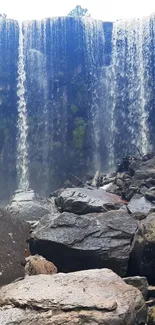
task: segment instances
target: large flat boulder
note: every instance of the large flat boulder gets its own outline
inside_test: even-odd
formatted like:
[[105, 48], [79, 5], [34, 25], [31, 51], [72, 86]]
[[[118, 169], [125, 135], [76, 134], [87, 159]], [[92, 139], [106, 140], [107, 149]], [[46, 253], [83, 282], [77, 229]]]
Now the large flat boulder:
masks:
[[56, 204], [62, 212], [64, 211], [71, 212], [79, 214], [83, 214], [95, 212], [106, 212], [110, 210], [115, 210], [120, 208], [124, 203], [124, 201], [118, 196], [114, 194], [108, 193], [102, 189], [75, 188], [66, 188], [55, 200]]
[[4, 210], [0, 210], [0, 286], [8, 283], [20, 277], [24, 276], [24, 268], [21, 263], [24, 261], [25, 257], [26, 240], [28, 239], [29, 235], [29, 228], [28, 224], [15, 217]]
[[56, 208], [53, 199], [46, 199], [41, 197], [35, 193], [31, 190], [29, 190], [24, 192], [20, 191], [17, 191], [13, 197], [11, 202], [6, 208], [6, 210], [10, 212], [14, 215], [19, 217], [22, 220], [24, 220], [31, 223], [34, 223], [39, 220], [45, 215], [50, 212], [56, 213]]
[[145, 276], [151, 284], [155, 284], [155, 271], [154, 273], [155, 267], [155, 213], [150, 213], [152, 214], [148, 215], [146, 219], [142, 220], [139, 224], [138, 230], [135, 236], [133, 241], [130, 260], [129, 267], [129, 273], [133, 275], [138, 275]]
[[137, 221], [125, 210], [116, 210], [103, 213], [95, 213], [84, 215], [77, 215], [68, 212], [64, 212], [53, 219], [52, 215], [45, 216], [40, 222], [32, 234], [31, 233], [30, 248], [32, 254], [38, 254], [43, 256], [54, 263], [58, 267], [58, 271], [67, 272], [87, 269], [108, 267], [117, 273], [122, 276], [126, 275], [132, 239], [137, 229]]
[[105, 325], [141, 325], [146, 323], [146, 318], [147, 314], [144, 300], [140, 291], [132, 286], [128, 285], [118, 276], [108, 269], [92, 270], [66, 274], [48, 275], [42, 275], [27, 277], [23, 280], [4, 287], [0, 290], [0, 320], [2, 325], [12, 325], [16, 324], [25, 325], [78, 325], [85, 324], [96, 325], [100, 324]]

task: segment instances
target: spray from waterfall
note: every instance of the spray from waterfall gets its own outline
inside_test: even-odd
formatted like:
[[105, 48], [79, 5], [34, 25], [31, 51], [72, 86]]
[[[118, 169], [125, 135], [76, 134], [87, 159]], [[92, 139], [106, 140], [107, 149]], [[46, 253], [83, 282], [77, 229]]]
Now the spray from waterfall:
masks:
[[28, 151], [27, 136], [28, 132], [27, 117], [27, 111], [25, 95], [25, 84], [26, 76], [25, 69], [24, 48], [24, 40], [22, 28], [22, 24], [23, 23], [19, 22], [19, 44], [18, 53], [19, 57], [18, 62], [18, 80], [17, 85], [18, 107], [18, 129], [17, 150], [17, 167], [18, 185], [18, 189], [25, 191], [28, 190], [29, 186], [28, 171]]

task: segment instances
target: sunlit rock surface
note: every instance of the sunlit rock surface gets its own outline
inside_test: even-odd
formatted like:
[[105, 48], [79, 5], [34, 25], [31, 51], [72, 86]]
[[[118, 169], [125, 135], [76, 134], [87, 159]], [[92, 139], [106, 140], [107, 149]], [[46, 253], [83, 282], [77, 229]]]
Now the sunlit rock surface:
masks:
[[43, 275], [27, 277], [23, 280], [5, 287], [0, 290], [0, 320], [3, 325], [11, 325], [19, 323], [22, 325], [35, 325], [36, 323], [39, 325], [71, 325], [89, 324], [118, 325], [145, 324], [146, 320], [146, 309], [144, 301], [140, 291], [132, 286], [126, 285], [124, 281], [110, 270], [104, 269], [102, 270], [92, 270], [66, 274], [60, 274], [51, 276], [47, 275]]

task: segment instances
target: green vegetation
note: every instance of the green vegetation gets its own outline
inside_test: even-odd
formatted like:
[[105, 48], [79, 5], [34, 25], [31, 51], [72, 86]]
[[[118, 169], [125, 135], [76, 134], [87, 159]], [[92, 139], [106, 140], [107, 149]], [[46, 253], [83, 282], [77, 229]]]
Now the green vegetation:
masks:
[[72, 104], [71, 106], [71, 110], [73, 114], [76, 114], [79, 110], [79, 109], [76, 105]]
[[86, 128], [87, 124], [82, 118], [78, 117], [77, 117], [74, 122], [74, 125], [75, 127], [73, 131], [73, 136], [75, 147], [78, 149], [82, 149], [84, 143], [84, 139], [86, 132]]
[[68, 16], [75, 17], [83, 17], [85, 16], [90, 17], [90, 13], [89, 15], [88, 10], [87, 8], [83, 8], [79, 5], [77, 5], [74, 9], [69, 12]]

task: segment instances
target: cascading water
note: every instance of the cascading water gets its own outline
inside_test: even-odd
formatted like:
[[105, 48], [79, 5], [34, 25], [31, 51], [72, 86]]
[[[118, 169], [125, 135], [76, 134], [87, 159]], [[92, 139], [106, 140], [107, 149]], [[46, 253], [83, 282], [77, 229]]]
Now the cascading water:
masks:
[[99, 77], [100, 71], [99, 67], [103, 66], [104, 60], [104, 35], [103, 22], [101, 21], [93, 20], [89, 18], [83, 18], [84, 32], [85, 57], [86, 73], [90, 82], [89, 89], [90, 113], [90, 118], [92, 122], [92, 135], [94, 146], [93, 150], [94, 162], [94, 166], [95, 170], [101, 170], [100, 148], [100, 135], [101, 137], [100, 128], [100, 121], [102, 117], [102, 113], [103, 107], [99, 105], [99, 99], [102, 95], [101, 90], [99, 86]]
[[[34, 120], [37, 116], [38, 123], [37, 128], [38, 134], [42, 134], [39, 140], [39, 145], [41, 149], [39, 153], [40, 158], [39, 158], [42, 163], [42, 178], [44, 182], [44, 192], [48, 193], [49, 164], [48, 163], [49, 141], [49, 115], [48, 108], [49, 104], [48, 95], [49, 91], [47, 77], [47, 66], [46, 43], [46, 20], [42, 21], [32, 21], [24, 22], [25, 46], [26, 64], [28, 72], [28, 78], [31, 85], [35, 85], [35, 92], [38, 98], [38, 102], [35, 111], [32, 116], [30, 122], [29, 120], [30, 127]], [[41, 126], [39, 120], [43, 121]], [[36, 143], [34, 142], [33, 146], [36, 146]], [[29, 113], [31, 112], [28, 106]], [[31, 130], [31, 126], [29, 129]]]
[[[19, 25], [15, 22], [5, 19], [0, 19], [0, 143], [0, 180], [5, 176], [6, 189], [11, 188], [11, 195], [16, 185], [16, 168], [18, 173], [18, 188], [27, 189], [29, 185], [29, 178], [31, 188], [43, 195], [62, 185], [65, 179], [70, 179], [72, 174], [82, 178], [88, 173], [98, 169], [107, 172], [108, 167], [112, 170], [124, 155], [137, 154], [136, 145], [143, 155], [150, 149], [150, 144], [155, 144], [155, 115], [154, 111], [155, 103], [154, 88], [155, 84], [155, 18], [153, 15], [145, 19], [125, 21], [118, 21], [114, 24], [93, 20], [89, 18], [69, 17], [51, 18], [40, 21], [29, 21]], [[18, 122], [17, 164], [15, 169], [15, 153], [17, 124]], [[17, 109], [17, 94], [18, 96], [18, 112]]]
[[18, 185], [18, 189], [25, 191], [28, 190], [29, 186], [28, 169], [28, 148], [27, 137], [28, 133], [27, 118], [27, 111], [25, 95], [25, 85], [26, 75], [25, 68], [24, 47], [24, 40], [22, 28], [22, 24], [20, 21], [19, 26], [19, 46], [18, 51], [19, 55], [18, 64], [18, 78], [17, 85], [18, 107], [18, 130], [17, 151], [17, 165]]
[[113, 103], [111, 113], [111, 124], [110, 128], [111, 134], [111, 164], [114, 164], [114, 151], [117, 152], [117, 157], [120, 153], [127, 154], [131, 154], [135, 151], [134, 146], [136, 146], [144, 156], [150, 148], [149, 143], [149, 132], [148, 121], [151, 97], [152, 96], [150, 67], [151, 65], [151, 50], [150, 27], [150, 18], [147, 17], [143, 19], [135, 19], [128, 21], [117, 21], [113, 27], [113, 49], [112, 62], [113, 80], [111, 92], [113, 97]]

